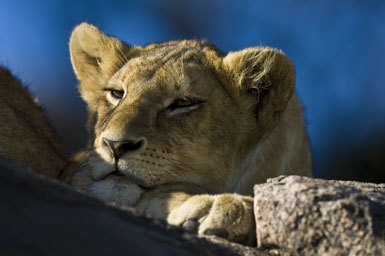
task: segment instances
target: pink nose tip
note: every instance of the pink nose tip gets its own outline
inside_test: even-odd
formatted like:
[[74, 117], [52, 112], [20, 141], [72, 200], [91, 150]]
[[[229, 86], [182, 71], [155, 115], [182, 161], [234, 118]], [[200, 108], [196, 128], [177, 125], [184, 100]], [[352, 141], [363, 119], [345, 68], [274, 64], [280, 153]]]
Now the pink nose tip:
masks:
[[117, 141], [113, 141], [106, 138], [103, 138], [103, 140], [104, 144], [108, 147], [112, 155], [113, 155], [115, 159], [119, 159], [121, 156], [127, 152], [130, 152], [135, 151], [139, 149], [143, 146], [143, 140], [139, 140], [138, 142], [134, 142], [129, 140]]

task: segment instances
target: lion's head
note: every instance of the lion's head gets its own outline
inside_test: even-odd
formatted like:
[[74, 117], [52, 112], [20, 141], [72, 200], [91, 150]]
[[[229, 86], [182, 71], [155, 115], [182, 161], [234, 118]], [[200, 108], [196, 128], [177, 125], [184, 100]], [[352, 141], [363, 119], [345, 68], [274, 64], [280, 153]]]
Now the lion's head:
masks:
[[174, 41], [149, 45], [145, 47], [131, 46], [113, 37], [108, 36], [93, 26], [83, 23], [74, 29], [70, 42], [71, 60], [77, 77], [80, 82], [80, 93], [87, 103], [89, 112], [90, 150], [89, 163], [95, 180], [113, 177], [114, 181], [128, 179], [143, 187], [148, 188], [167, 183], [192, 183], [201, 186], [210, 192], [225, 191], [231, 180], [235, 180], [234, 171], [245, 160], [245, 156], [269, 133], [279, 118], [294, 90], [294, 67], [288, 59], [280, 50], [258, 47], [230, 53], [226, 55], [208, 42], [188, 41]]

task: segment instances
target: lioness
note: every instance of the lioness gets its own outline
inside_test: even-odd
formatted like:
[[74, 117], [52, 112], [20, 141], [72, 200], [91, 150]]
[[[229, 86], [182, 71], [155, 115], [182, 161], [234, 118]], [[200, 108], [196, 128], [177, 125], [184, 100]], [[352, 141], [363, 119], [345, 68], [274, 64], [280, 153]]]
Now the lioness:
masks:
[[225, 55], [210, 43], [193, 41], [175, 41], [149, 45], [145, 47], [130, 46], [116, 38], [108, 36], [91, 25], [84, 23], [74, 29], [70, 42], [71, 61], [80, 83], [80, 93], [88, 104], [89, 116], [88, 125], [90, 136], [88, 151], [77, 156], [69, 167], [59, 141], [36, 102], [14, 77], [5, 68], [0, 68], [0, 143], [0, 154], [25, 165], [44, 175], [64, 181], [79, 189], [106, 201], [123, 206], [132, 206], [141, 213], [202, 234], [215, 234], [234, 241], [252, 243], [255, 237], [252, 203], [252, 188], [255, 183], [260, 183], [273, 176], [294, 174], [311, 176], [311, 155], [302, 112], [302, 108], [294, 91], [295, 77], [294, 67], [281, 51], [269, 48], [250, 48]]
[[251, 48], [225, 54], [208, 42], [190, 41], [173, 41], [148, 45], [144, 47], [131, 46], [114, 37], [110, 37], [91, 25], [83, 23], [74, 29], [70, 41], [70, 53], [74, 71], [79, 81], [81, 95], [88, 105], [88, 127], [90, 135], [89, 150], [84, 156], [82, 168], [74, 173], [70, 184], [101, 199], [121, 205], [133, 206], [141, 213], [202, 234], [216, 234], [231, 240], [251, 243], [255, 236], [253, 214], [252, 188], [254, 184], [264, 182], [269, 177], [292, 174], [311, 176], [311, 155], [301, 105], [295, 92], [295, 70], [288, 58], [279, 50], [261, 47]]
[[0, 66], [0, 154], [8, 159], [30, 168], [45, 176], [52, 178], [56, 178], [67, 172], [68, 158], [65, 154], [60, 140], [57, 136], [47, 119], [38, 102], [12, 73], [4, 67]]

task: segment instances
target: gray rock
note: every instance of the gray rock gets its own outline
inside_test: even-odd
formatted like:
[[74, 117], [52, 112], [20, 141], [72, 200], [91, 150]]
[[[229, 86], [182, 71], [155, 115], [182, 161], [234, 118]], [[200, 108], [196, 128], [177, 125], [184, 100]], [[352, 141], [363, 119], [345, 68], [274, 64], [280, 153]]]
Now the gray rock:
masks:
[[258, 248], [275, 248], [286, 249], [295, 255], [385, 255], [385, 184], [375, 184], [345, 181], [334, 181], [295, 176], [281, 177], [270, 179], [264, 184], [256, 185], [254, 189], [255, 195], [255, 213]]
[[121, 255], [268, 255], [261, 250], [231, 243], [223, 239], [213, 237], [201, 238], [191, 233], [187, 233], [178, 228], [171, 228], [164, 224], [135, 215], [128, 209], [121, 209], [104, 203], [77, 192], [66, 186], [55, 181], [41, 176], [0, 157], [0, 255], [112, 255], [116, 256]]

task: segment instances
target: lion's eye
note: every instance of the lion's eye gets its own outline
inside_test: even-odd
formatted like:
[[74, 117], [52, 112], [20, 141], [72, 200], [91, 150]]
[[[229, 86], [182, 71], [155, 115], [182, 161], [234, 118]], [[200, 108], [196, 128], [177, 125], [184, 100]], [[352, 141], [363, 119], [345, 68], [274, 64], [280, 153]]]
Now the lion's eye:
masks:
[[103, 90], [107, 92], [106, 97], [109, 102], [114, 105], [117, 105], [124, 96], [124, 90], [118, 90], [107, 88]]
[[124, 95], [124, 91], [122, 90], [110, 90], [109, 93], [112, 98], [117, 99], [121, 99]]
[[184, 98], [180, 98], [175, 100], [172, 104], [167, 107], [167, 111], [168, 110], [174, 113], [179, 113], [192, 111], [198, 108], [199, 104], [202, 103], [202, 102], [192, 98], [186, 97]]
[[175, 100], [169, 107], [170, 109], [174, 109], [184, 107], [188, 107], [193, 105], [194, 103], [194, 101], [192, 99], [188, 98], [182, 98]]

